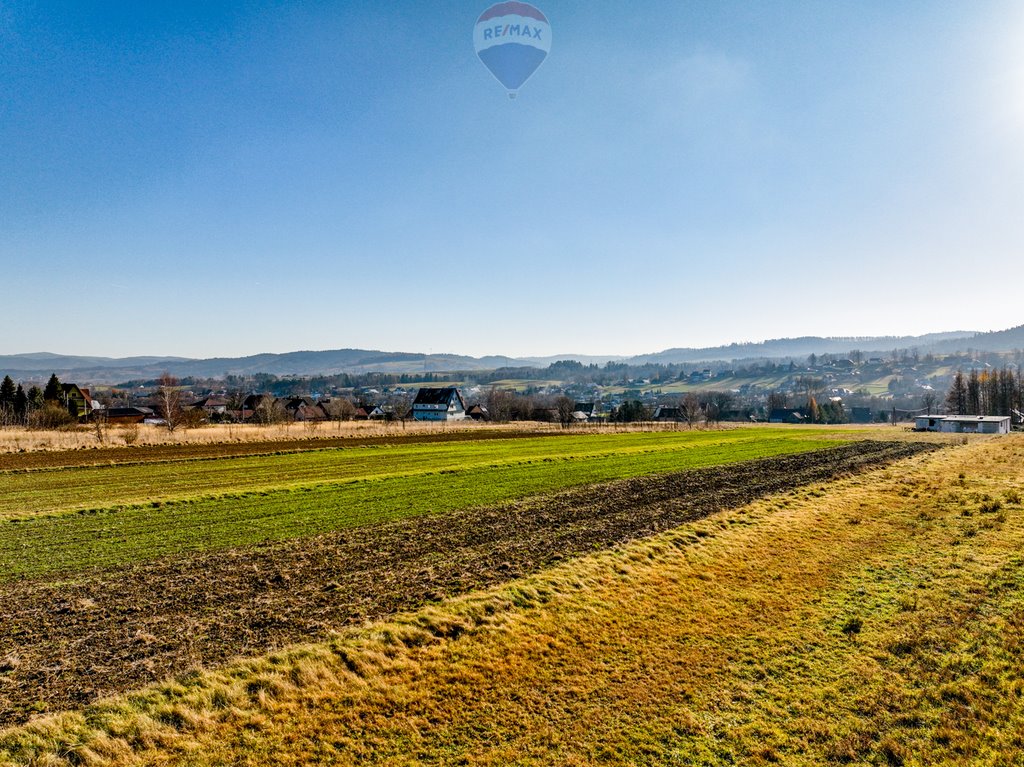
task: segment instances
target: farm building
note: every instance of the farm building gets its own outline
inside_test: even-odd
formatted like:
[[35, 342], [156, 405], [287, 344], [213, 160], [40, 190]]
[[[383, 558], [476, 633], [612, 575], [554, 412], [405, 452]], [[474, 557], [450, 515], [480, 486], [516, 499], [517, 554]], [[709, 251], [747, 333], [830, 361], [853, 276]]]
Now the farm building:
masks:
[[769, 414], [769, 423], [784, 423], [793, 424], [806, 422], [806, 417], [800, 409], [782, 408], [772, 408]]
[[151, 408], [143, 407], [112, 407], [102, 411], [94, 411], [94, 413], [101, 413], [108, 424], [142, 424], [146, 419], [155, 418], [155, 413]]
[[454, 387], [424, 387], [419, 390], [412, 406], [412, 417], [418, 421], [434, 421], [463, 420], [466, 416], [466, 408], [465, 403], [458, 389]]
[[678, 407], [658, 406], [655, 410], [652, 416], [652, 421], [677, 422], [681, 422], [686, 420], [683, 414], [682, 409]]
[[915, 429], [922, 431], [933, 431], [959, 433], [982, 433], [1005, 434], [1010, 432], [1010, 416], [1002, 416], [947, 415], [947, 416], [932, 415], [918, 416], [915, 420]]

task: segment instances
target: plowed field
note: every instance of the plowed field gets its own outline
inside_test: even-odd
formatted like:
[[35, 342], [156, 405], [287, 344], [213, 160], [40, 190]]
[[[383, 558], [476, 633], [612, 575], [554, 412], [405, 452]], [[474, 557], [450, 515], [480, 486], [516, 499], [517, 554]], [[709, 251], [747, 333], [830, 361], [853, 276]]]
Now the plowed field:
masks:
[[238, 655], [257, 654], [293, 642], [319, 638], [344, 625], [384, 616], [434, 599], [507, 580], [563, 559], [651, 534], [764, 496], [873, 467], [937, 447], [913, 443], [862, 442], [800, 454], [589, 486], [509, 504], [415, 517], [282, 542], [173, 556], [79, 576], [70, 584], [39, 577], [0, 585], [0, 725], [22, 722], [34, 713], [78, 707], [100, 696], [125, 690], [182, 672], [195, 664], [216, 665]]

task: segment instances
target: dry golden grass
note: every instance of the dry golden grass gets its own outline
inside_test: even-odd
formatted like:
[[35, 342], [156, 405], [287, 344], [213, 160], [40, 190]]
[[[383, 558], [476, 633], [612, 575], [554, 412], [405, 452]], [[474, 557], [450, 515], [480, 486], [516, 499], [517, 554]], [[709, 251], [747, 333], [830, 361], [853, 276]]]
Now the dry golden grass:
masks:
[[1024, 745], [1024, 437], [979, 440], [878, 471], [764, 501], [493, 590], [341, 634], [330, 644], [295, 648], [217, 671], [198, 672], [160, 687], [0, 735], [0, 753], [15, 763], [254, 765], [357, 764], [591, 765], [1021, 764]]
[[[16, 427], [0, 427], [0, 452], [47, 450], [52, 451], [86, 449], [104, 446], [190, 444], [231, 443], [315, 439], [329, 437], [368, 437], [428, 433], [442, 433], [460, 430], [497, 429], [526, 430], [526, 426], [519, 424], [482, 424], [468, 420], [443, 424], [410, 421], [405, 424], [374, 421], [327, 422], [314, 424], [290, 423], [271, 425], [208, 425], [191, 429], [178, 429], [173, 432], [157, 425], [140, 425], [136, 427], [108, 426], [101, 437], [93, 426], [84, 426], [67, 430], [32, 430]], [[534, 431], [558, 426], [531, 423], [528, 428]]]
[[[292, 422], [272, 425], [211, 425], [169, 432], [163, 427], [154, 425], [110, 426], [98, 432], [93, 425], [57, 430], [31, 430], [20, 427], [0, 427], [0, 452], [81, 450], [101, 447], [235, 443], [286, 440], [314, 440], [318, 438], [400, 436], [404, 434], [423, 434], [496, 429], [518, 432], [549, 431], [579, 433], [686, 430], [685, 424], [638, 423], [630, 424], [584, 424], [565, 429], [556, 424], [536, 422], [486, 423], [466, 420], [442, 423], [408, 421], [404, 424], [378, 421], [327, 422], [310, 424]], [[913, 433], [904, 426], [893, 427], [887, 425], [789, 426], [774, 424], [752, 424], [720, 423], [709, 428], [716, 429], [788, 428], [795, 431], [828, 433], [836, 439], [882, 439], [954, 442], [966, 440], [967, 436]], [[985, 438], [972, 436], [971, 440]]]

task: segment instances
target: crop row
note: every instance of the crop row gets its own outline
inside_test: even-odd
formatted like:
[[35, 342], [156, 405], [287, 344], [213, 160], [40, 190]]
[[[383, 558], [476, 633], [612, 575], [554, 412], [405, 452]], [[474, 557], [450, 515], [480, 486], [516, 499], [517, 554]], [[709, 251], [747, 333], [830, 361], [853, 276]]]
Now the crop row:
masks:
[[275, 490], [362, 479], [404, 476], [442, 470], [453, 471], [547, 459], [578, 459], [652, 451], [675, 452], [767, 439], [795, 439], [796, 433], [777, 430], [735, 430], [718, 432], [673, 432], [576, 436], [449, 443], [402, 444], [208, 460], [184, 460], [157, 464], [119, 465], [0, 474], [0, 520], [159, 501], [167, 501], [254, 490]]
[[[233, 492], [214, 497], [151, 503], [88, 512], [42, 515], [0, 523], [0, 581], [60, 572], [65, 576], [89, 568], [109, 568], [169, 555], [255, 544], [262, 542], [309, 536], [403, 517], [506, 502], [525, 496], [549, 493], [571, 487], [636, 476], [663, 473], [822, 448], [834, 443], [790, 435], [687, 443], [702, 449], [642, 449], [635, 440], [625, 440], [620, 451], [602, 454], [517, 456], [517, 463], [466, 466], [435, 459], [431, 469], [412, 474], [378, 472], [373, 478], [361, 477], [299, 487]], [[235, 480], [235, 488], [243, 486], [244, 477]]]

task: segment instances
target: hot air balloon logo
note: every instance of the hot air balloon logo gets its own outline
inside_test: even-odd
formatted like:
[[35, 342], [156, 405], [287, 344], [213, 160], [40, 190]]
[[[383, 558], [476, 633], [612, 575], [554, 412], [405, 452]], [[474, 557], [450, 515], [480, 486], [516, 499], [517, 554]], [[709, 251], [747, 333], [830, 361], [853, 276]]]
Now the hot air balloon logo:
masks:
[[517, 91], [539, 67], [550, 51], [551, 39], [551, 27], [543, 13], [529, 4], [520, 2], [502, 2], [489, 7], [478, 19], [474, 29], [474, 46], [477, 54], [485, 66], [508, 91], [510, 98], [515, 98]]

